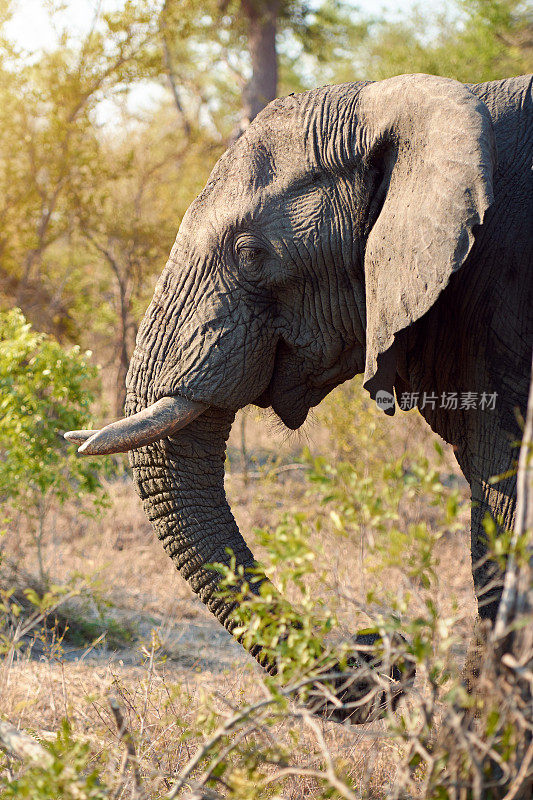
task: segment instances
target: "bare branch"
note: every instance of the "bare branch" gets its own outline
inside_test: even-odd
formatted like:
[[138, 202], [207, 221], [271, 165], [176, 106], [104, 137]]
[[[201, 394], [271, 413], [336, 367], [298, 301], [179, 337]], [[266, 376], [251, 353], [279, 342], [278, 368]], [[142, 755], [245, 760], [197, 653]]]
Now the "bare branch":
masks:
[[167, 2], [165, 2], [160, 14], [160, 22], [159, 29], [163, 48], [164, 64], [166, 73], [169, 83], [176, 108], [184, 129], [185, 135], [189, 138], [191, 131], [191, 127], [183, 107], [175, 78], [171, 54], [168, 42], [167, 33], [167, 24], [166, 20]]
[[119, 789], [115, 795], [118, 797], [124, 785], [124, 773], [128, 763], [131, 765], [134, 778], [134, 798], [140, 800], [144, 800], [144, 794], [133, 738], [129, 730], [126, 725], [119, 703], [115, 697], [109, 696], [108, 701], [115, 720], [120, 740], [125, 744], [126, 752], [124, 762], [124, 768]]
[[[519, 459], [517, 483], [517, 503], [516, 522], [511, 542], [511, 551], [506, 572], [504, 589], [492, 638], [493, 644], [501, 649], [503, 639], [508, 635], [510, 626], [519, 615], [533, 611], [533, 435], [533, 379], [530, 385], [528, 405], [521, 449]], [[522, 565], [517, 563], [516, 554], [517, 544], [529, 532], [527, 547], [530, 562]], [[533, 636], [530, 625], [529, 630], [524, 633], [525, 640], [524, 645], [531, 651], [533, 644]], [[506, 651], [515, 649], [507, 645]]]

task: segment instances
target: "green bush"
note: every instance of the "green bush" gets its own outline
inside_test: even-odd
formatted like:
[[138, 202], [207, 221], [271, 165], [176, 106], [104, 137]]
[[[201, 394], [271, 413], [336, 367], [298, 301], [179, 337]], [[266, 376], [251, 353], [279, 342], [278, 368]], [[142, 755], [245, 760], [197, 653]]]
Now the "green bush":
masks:
[[98, 370], [90, 361], [91, 352], [81, 353], [79, 347], [64, 348], [54, 338], [33, 330], [18, 308], [0, 314], [0, 495], [12, 511], [25, 518], [30, 528], [37, 551], [41, 581], [46, 583], [42, 551], [47, 516], [52, 504], [90, 495], [96, 507], [106, 501], [99, 476], [102, 466], [96, 459], [81, 459], [76, 456], [76, 446], [65, 443], [61, 431], [89, 427], [90, 409], [98, 388]]
[[69, 724], [64, 720], [62, 726], [58, 732], [54, 741], [48, 744], [43, 754], [42, 763], [31, 764], [23, 774], [15, 779], [0, 783], [2, 790], [2, 797], [6, 800], [13, 798], [21, 800], [103, 800], [111, 795], [101, 783], [98, 772], [91, 764], [92, 758], [89, 745], [73, 738]]

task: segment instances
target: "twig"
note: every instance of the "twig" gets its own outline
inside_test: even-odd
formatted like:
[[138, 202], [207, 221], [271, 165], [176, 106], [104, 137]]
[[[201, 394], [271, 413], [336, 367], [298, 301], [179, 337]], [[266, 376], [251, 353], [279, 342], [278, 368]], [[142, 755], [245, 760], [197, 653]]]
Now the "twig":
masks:
[[139, 741], [139, 752], [141, 753], [142, 749], [144, 730], [145, 721], [147, 713], [150, 693], [155, 665], [154, 660], [156, 645], [156, 636], [155, 631], [152, 630], [151, 646], [149, 655], [148, 674], [145, 684], [145, 691], [143, 709], [139, 733], [138, 737]]
[[166, 19], [168, 2], [166, 1], [161, 10], [159, 20], [159, 32], [163, 48], [164, 65], [176, 109], [181, 121], [186, 138], [189, 139], [191, 134], [191, 126], [183, 107], [175, 77], [171, 54], [167, 36], [167, 21]]
[[[511, 551], [506, 570], [504, 588], [492, 637], [493, 644], [497, 647], [508, 634], [509, 626], [519, 613], [530, 610], [533, 603], [533, 590], [530, 579], [533, 568], [533, 406], [533, 378], [531, 381], [526, 418], [519, 458], [517, 481], [517, 497], [516, 520], [511, 541]], [[527, 532], [531, 528], [527, 548], [529, 563], [521, 567], [517, 562], [515, 553], [518, 542]], [[520, 581], [522, 571], [524, 580]]]
[[[329, 781], [326, 773], [316, 769], [296, 766], [294, 767], [286, 767], [282, 768], [273, 775], [266, 778], [261, 781], [261, 786], [266, 786], [283, 778], [289, 776], [310, 777], [323, 781]], [[336, 788], [339, 794], [351, 800], [359, 800], [354, 793], [350, 792], [345, 784], [341, 784], [343, 788], [343, 792]]]
[[126, 725], [119, 703], [115, 697], [109, 696], [108, 701], [116, 723], [119, 737], [124, 743], [126, 747], [126, 751], [120, 784], [114, 797], [118, 797], [124, 786], [124, 774], [128, 763], [131, 764], [134, 780], [134, 790], [133, 797], [137, 800], [144, 800], [144, 792], [142, 786], [142, 782], [138, 766], [138, 761], [132, 736]]
[[[276, 697], [270, 696], [254, 704], [249, 705], [238, 711], [225, 721], [204, 744], [200, 747], [181, 772], [175, 784], [166, 796], [166, 800], [174, 800], [182, 788], [186, 785], [191, 774], [215, 745], [234, 728], [259, 710], [263, 710], [277, 702]], [[279, 691], [281, 695], [295, 699], [300, 689], [310, 685], [327, 690], [321, 682], [347, 677], [345, 672], [331, 672], [326, 674], [310, 676], [284, 688]], [[356, 797], [349, 789], [337, 776], [334, 770], [331, 757], [327, 758], [324, 753], [328, 766], [327, 773], [317, 773], [333, 787], [347, 800], [352, 800]], [[296, 710], [291, 713], [294, 718], [304, 718], [313, 721], [310, 712], [298, 706]], [[354, 702], [349, 704], [340, 704], [343, 708], [360, 705]], [[204, 779], [210, 775], [212, 768], [212, 764], [204, 774]], [[230, 746], [224, 750], [224, 757], [232, 750], [234, 746]], [[325, 743], [319, 730], [318, 736], [324, 747]], [[368, 700], [368, 694], [363, 700]]]
[[198, 787], [191, 791], [193, 792], [182, 799], [184, 800], [223, 800], [222, 796], [210, 789], [203, 787]]
[[187, 781], [189, 776], [204, 757], [234, 726], [254, 712], [275, 702], [275, 698], [270, 697], [255, 704], [246, 707], [231, 717], [222, 725], [218, 728], [210, 739], [201, 747], [197, 751], [182, 771], [176, 783], [166, 797], [167, 800], [173, 800]]
[[252, 479], [261, 479], [267, 476], [271, 476], [278, 475], [285, 472], [301, 470], [309, 470], [310, 466], [306, 464], [292, 463], [291, 464], [283, 465], [269, 469], [254, 471], [248, 473], [248, 477]]
[[533, 742], [531, 742], [519, 770], [510, 787], [509, 791], [502, 800], [513, 800], [517, 795], [523, 786], [527, 776], [530, 765], [533, 759]]
[[321, 730], [317, 720], [312, 718], [309, 712], [303, 712], [303, 721], [314, 733], [316, 740], [324, 758], [326, 769], [325, 776], [330, 785], [343, 797], [347, 800], [357, 800], [356, 796], [341, 779], [337, 776], [334, 765], [331, 753], [327, 746]]

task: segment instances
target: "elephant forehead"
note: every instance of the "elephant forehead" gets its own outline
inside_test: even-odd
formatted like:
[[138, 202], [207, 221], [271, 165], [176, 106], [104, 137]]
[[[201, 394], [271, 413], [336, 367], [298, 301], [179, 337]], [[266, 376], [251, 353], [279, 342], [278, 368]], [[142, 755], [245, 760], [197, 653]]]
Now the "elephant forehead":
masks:
[[292, 216], [291, 210], [295, 204], [299, 205], [307, 194], [305, 185], [309, 180], [309, 174], [299, 175], [283, 173], [275, 176], [266, 186], [259, 187], [251, 181], [229, 179], [222, 183], [218, 184], [195, 200], [184, 217], [177, 238], [189, 248], [193, 248], [198, 254], [218, 248], [223, 242], [224, 237], [233, 231], [251, 224], [262, 224], [271, 218], [277, 218], [281, 210]]
[[270, 194], [282, 191], [295, 182], [302, 180], [312, 168], [309, 151], [305, 145], [305, 132], [299, 127], [296, 131], [280, 129], [272, 131], [263, 126], [247, 131], [224, 153], [215, 165], [206, 186], [197, 199], [199, 204], [216, 201], [219, 197], [228, 202], [245, 198], [251, 201], [258, 193], [259, 199], [263, 192]]
[[218, 160], [204, 189], [190, 207], [182, 222], [182, 232], [203, 247], [216, 242], [222, 231], [252, 219], [297, 192], [306, 185], [319, 170], [315, 149], [309, 146], [309, 120], [301, 113], [300, 102], [293, 96], [273, 103], [258, 116], [247, 130]]

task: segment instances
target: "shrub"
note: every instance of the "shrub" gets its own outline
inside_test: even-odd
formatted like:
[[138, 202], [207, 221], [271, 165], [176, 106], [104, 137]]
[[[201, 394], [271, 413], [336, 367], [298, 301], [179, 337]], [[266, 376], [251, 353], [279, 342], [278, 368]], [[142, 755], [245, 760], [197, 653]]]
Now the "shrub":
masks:
[[9, 503], [11, 510], [27, 520], [36, 549], [41, 582], [47, 584], [42, 554], [48, 512], [54, 502], [61, 503], [70, 498], [81, 498], [91, 495], [95, 508], [106, 500], [99, 477], [100, 463], [94, 459], [81, 459], [76, 456], [76, 447], [65, 442], [59, 434], [65, 430], [88, 427], [91, 405], [96, 396], [98, 371], [90, 362], [91, 352], [81, 353], [79, 347], [64, 348], [52, 337], [33, 330], [18, 308], [0, 314], [0, 496]]

